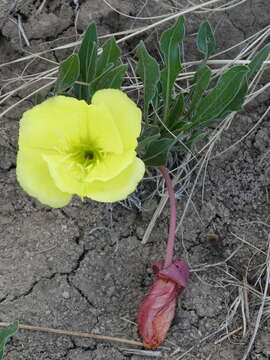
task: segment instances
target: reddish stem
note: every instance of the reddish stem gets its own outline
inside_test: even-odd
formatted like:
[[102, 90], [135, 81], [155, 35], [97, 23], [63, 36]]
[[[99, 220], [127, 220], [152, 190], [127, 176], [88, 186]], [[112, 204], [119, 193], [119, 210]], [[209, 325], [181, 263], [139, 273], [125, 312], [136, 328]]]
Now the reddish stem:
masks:
[[167, 244], [165, 262], [164, 267], [166, 267], [172, 264], [174, 247], [175, 238], [176, 226], [176, 202], [175, 195], [171, 178], [166, 167], [160, 167], [160, 170], [164, 178], [165, 182], [167, 186], [169, 199], [170, 203], [170, 222], [168, 239]]

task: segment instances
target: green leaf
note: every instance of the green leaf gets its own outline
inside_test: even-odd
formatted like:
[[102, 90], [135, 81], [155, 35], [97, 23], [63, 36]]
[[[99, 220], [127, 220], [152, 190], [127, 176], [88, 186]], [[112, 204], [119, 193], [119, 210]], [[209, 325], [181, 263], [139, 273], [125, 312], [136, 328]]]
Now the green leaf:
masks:
[[211, 26], [208, 21], [204, 21], [201, 25], [199, 29], [196, 41], [198, 50], [204, 54], [206, 59], [213, 54], [214, 54], [216, 46], [216, 43], [213, 31]]
[[79, 56], [76, 54], [70, 56], [61, 63], [59, 67], [59, 72], [57, 81], [55, 87], [55, 93], [59, 93], [62, 92], [71, 87], [78, 78], [80, 74], [80, 67]]
[[159, 138], [160, 136], [160, 131], [159, 127], [155, 126], [150, 126], [152, 127], [144, 127], [142, 131], [142, 133], [138, 139], [138, 145], [136, 151], [138, 152], [142, 150], [144, 148], [151, 142], [155, 139]]
[[106, 41], [102, 47], [103, 50], [97, 61], [96, 76], [98, 76], [104, 72], [109, 64], [113, 64], [115, 65], [121, 53], [120, 49], [117, 45], [114, 37], [113, 37]]
[[108, 88], [113, 88], [118, 89], [120, 88], [122, 84], [124, 79], [124, 75], [128, 68], [128, 65], [124, 64], [125, 65], [120, 65], [108, 71], [105, 76], [102, 76], [96, 87], [96, 90]]
[[[94, 23], [89, 25], [88, 29], [86, 31], [82, 41], [78, 55], [79, 55], [80, 65], [80, 75], [79, 80], [86, 83], [90, 83], [95, 77], [96, 73], [97, 47], [98, 39], [97, 38], [96, 26]], [[92, 90], [90, 86], [82, 85], [75, 84], [74, 87], [75, 97], [79, 99], [83, 99], [88, 102], [89, 102], [92, 95]]]
[[160, 77], [159, 65], [155, 59], [149, 54], [144, 45], [143, 41], [140, 42], [136, 49], [136, 54], [139, 60], [136, 68], [136, 72], [140, 77], [143, 81], [144, 87], [144, 117], [147, 122], [148, 116], [148, 112], [149, 106], [155, 95], [157, 90], [157, 85], [159, 81]]
[[248, 74], [248, 79], [254, 75], [261, 67], [264, 61], [266, 60], [270, 53], [270, 43], [266, 45], [253, 57], [253, 58], [248, 66], [248, 67], [250, 70]]
[[81, 68], [82, 81], [89, 82], [94, 79], [95, 75], [96, 66], [97, 48], [97, 41], [98, 43], [97, 37], [96, 26], [93, 22], [88, 28], [83, 38], [79, 52], [79, 56]]
[[[238, 111], [242, 110], [243, 105], [245, 100], [246, 95], [248, 91], [248, 83], [246, 78], [243, 82], [243, 84], [238, 92], [234, 98], [219, 116], [220, 121], [222, 119], [223, 119], [232, 112], [234, 111]], [[213, 121], [208, 121], [203, 124], [203, 127], [207, 126]]]
[[203, 99], [197, 109], [196, 114], [191, 121], [197, 125], [202, 124], [206, 122], [212, 121], [220, 117], [220, 116], [225, 110], [230, 109], [229, 105], [234, 104], [233, 101], [246, 81], [246, 77], [249, 70], [248, 67], [242, 66], [235, 66], [229, 70], [224, 73], [220, 78], [215, 88], [211, 91], [209, 95]]
[[182, 149], [186, 150], [188, 147], [189, 149], [198, 142], [205, 137], [206, 133], [201, 130], [197, 132], [196, 132], [186, 141], [184, 145], [178, 145], [178, 148], [179, 150]]
[[179, 124], [180, 118], [183, 112], [184, 108], [184, 97], [182, 93], [178, 94], [174, 101], [173, 107], [172, 108], [169, 113], [167, 124], [168, 128], [171, 130], [172, 130]]
[[37, 105], [41, 104], [45, 99], [45, 96], [44, 96], [39, 92], [35, 94], [34, 100], [34, 104]]
[[19, 323], [20, 322], [16, 321], [14, 323], [6, 327], [1, 331], [0, 336], [0, 360], [2, 360], [4, 357], [5, 345], [9, 339], [11, 337], [15, 334], [18, 329]]
[[172, 139], [164, 138], [163, 139], [159, 139], [155, 140], [152, 141], [147, 148], [146, 152], [143, 157], [143, 160], [146, 166], [162, 166], [166, 164], [167, 156], [169, 150], [172, 146], [176, 139]]
[[114, 68], [114, 65], [109, 63], [106, 69], [103, 73], [96, 77], [95, 78], [95, 79], [90, 82], [89, 85], [91, 89], [93, 94], [97, 90], [98, 86], [100, 88], [98, 84], [102, 81], [104, 82], [105, 81], [106, 83], [106, 77], [109, 72]]
[[183, 17], [179, 17], [175, 25], [170, 28], [164, 32], [161, 36], [160, 41], [160, 49], [164, 56], [165, 63], [165, 67], [161, 72], [162, 93], [164, 101], [164, 107], [163, 116], [165, 123], [167, 120], [169, 107], [171, 100], [172, 90], [176, 79], [182, 68], [180, 61], [180, 43], [183, 39], [185, 34], [184, 19]]
[[159, 81], [160, 77], [160, 73], [159, 66], [157, 62], [148, 52], [142, 40], [136, 48], [136, 54], [139, 60], [136, 68], [136, 72], [140, 77], [143, 81], [144, 85], [144, 117], [146, 121], [148, 118], [148, 114], [149, 106], [155, 95], [157, 90], [157, 85]]
[[225, 110], [226, 110], [229, 112], [242, 110], [242, 107], [244, 103], [246, 95], [248, 91], [248, 83], [246, 78], [244, 78], [242, 84], [242, 85], [237, 93], [233, 99]]
[[205, 66], [200, 67], [197, 71], [194, 78], [194, 88], [191, 100], [191, 103], [188, 112], [188, 114], [190, 114], [196, 110], [199, 105], [200, 102], [204, 93], [207, 89], [208, 88], [211, 76], [211, 71], [209, 67], [205, 65]]

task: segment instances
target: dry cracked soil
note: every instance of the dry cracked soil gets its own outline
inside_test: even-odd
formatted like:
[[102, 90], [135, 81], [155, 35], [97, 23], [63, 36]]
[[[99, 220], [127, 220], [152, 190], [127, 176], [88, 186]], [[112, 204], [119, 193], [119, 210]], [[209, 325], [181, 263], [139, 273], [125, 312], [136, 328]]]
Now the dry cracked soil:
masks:
[[[135, 324], [137, 308], [152, 283], [151, 264], [163, 257], [168, 224], [168, 209], [164, 209], [146, 244], [142, 245], [142, 238], [160, 198], [143, 201], [143, 211], [128, 209], [117, 203], [110, 207], [88, 200], [82, 202], [76, 198], [64, 209], [51, 209], [40, 204], [23, 192], [16, 182], [15, 170], [19, 119], [24, 111], [33, 105], [33, 97], [15, 107], [2, 118], [0, 124], [0, 320], [9, 322], [16, 319], [25, 324], [114, 336], [139, 340]], [[193, 270], [189, 287], [179, 302], [175, 320], [162, 350], [161, 359], [173, 359], [190, 349], [183, 359], [241, 359], [252, 333], [258, 310], [258, 299], [243, 288], [245, 283], [260, 291], [260, 284], [255, 282], [265, 260], [269, 237], [270, 136], [269, 114], [259, 121], [270, 104], [269, 93], [265, 92], [237, 115], [215, 144], [206, 170], [197, 182], [191, 203], [177, 235], [176, 255], [187, 258]], [[109, 0], [111, 5], [129, 17], [122, 16], [101, 0], [64, 1], [56, 0], [47, 1], [35, 0], [14, 1], [2, 0], [0, 4], [0, 64], [76, 40], [91, 21], [96, 21], [100, 36], [152, 23], [152, 19], [140, 20], [133, 16], [146, 17], [169, 13], [176, 7], [184, 4], [180, 1], [137, 0]], [[38, 332], [20, 330], [7, 345], [6, 360], [91, 360], [149, 359], [148, 356], [129, 354], [123, 349], [126, 345]], [[244, 40], [256, 32], [270, 25], [270, 0], [251, 0], [227, 11], [187, 14], [187, 40], [185, 44], [185, 55], [188, 60], [198, 59], [198, 54], [194, 46], [194, 38], [200, 22], [207, 17], [216, 30], [218, 50], [223, 50]], [[55, 65], [36, 57], [32, 62], [13, 64], [0, 69], [0, 77], [3, 92], [12, 90], [12, 83], [6, 85], [6, 81], [23, 73], [30, 74], [44, 71]], [[265, 360], [270, 358], [270, 339], [269, 320], [263, 319], [249, 359]], [[128, 55], [142, 37], [155, 52], [158, 34], [168, 25], [163, 23], [156, 31], [146, 32], [140, 37], [133, 38], [121, 45], [123, 52]], [[244, 292], [249, 300], [246, 332], [244, 327], [241, 304], [237, 307], [228, 329], [220, 327]], [[46, 58], [54, 62], [63, 60], [73, 49], [46, 52]], [[1, 111], [23, 98], [28, 90], [17, 90], [5, 104], [0, 105]], [[179, 219], [187, 202], [187, 195], [183, 194], [177, 202]], [[241, 244], [241, 248], [225, 265], [204, 267], [225, 260]], [[218, 231], [221, 240], [209, 241], [207, 234]], [[191, 177], [186, 193], [190, 192], [196, 177], [196, 172]], [[239, 46], [221, 58], [235, 56], [239, 51]], [[269, 81], [269, 70], [260, 80], [262, 85]], [[23, 25], [25, 39], [18, 30], [18, 21]], [[222, 337], [235, 329], [239, 330], [221, 341]], [[179, 351], [177, 356], [168, 355], [176, 349]]]

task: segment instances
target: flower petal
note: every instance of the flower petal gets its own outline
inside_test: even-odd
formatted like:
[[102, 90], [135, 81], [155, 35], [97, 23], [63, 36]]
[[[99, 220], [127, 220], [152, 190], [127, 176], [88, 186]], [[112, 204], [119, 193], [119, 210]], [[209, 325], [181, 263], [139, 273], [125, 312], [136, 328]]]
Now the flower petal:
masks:
[[110, 152], [121, 153], [123, 150], [123, 143], [117, 127], [112, 116], [106, 107], [97, 106], [92, 104], [88, 106], [88, 137], [91, 138], [97, 148], [106, 152]]
[[96, 92], [92, 99], [92, 104], [103, 106], [106, 106], [111, 114], [120, 134], [124, 148], [125, 149], [135, 149], [137, 145], [137, 138], [140, 134], [141, 128], [141, 111], [136, 105], [126, 94], [119, 90], [115, 89], [104, 89]]
[[84, 168], [65, 160], [62, 155], [48, 155], [44, 154], [43, 157], [47, 164], [50, 173], [53, 180], [58, 188], [67, 193], [72, 194], [76, 194], [82, 197], [86, 197], [89, 191], [89, 187], [90, 183], [86, 181], [86, 172]]
[[72, 194], [76, 194], [82, 197], [86, 196], [94, 200], [104, 202], [112, 202], [119, 201], [124, 199], [135, 190], [138, 183], [143, 177], [145, 169], [144, 163], [139, 158], [135, 158], [131, 165], [130, 165], [118, 175], [107, 181], [101, 181], [97, 180], [92, 182], [87, 182], [83, 173], [81, 179], [77, 176], [71, 176], [71, 172], [66, 169], [68, 165], [62, 161], [61, 157], [57, 156], [49, 156], [45, 155], [44, 157], [48, 164], [50, 173], [56, 184], [62, 191]]
[[48, 99], [42, 103], [25, 112], [20, 122], [20, 126], [19, 147], [29, 147], [42, 150], [51, 150], [61, 143], [67, 138], [81, 138], [81, 134], [85, 131], [88, 120], [88, 105], [84, 102], [70, 97], [60, 96], [56, 96]]
[[91, 191], [91, 183], [95, 182], [95, 184], [101, 180], [103, 185], [104, 182], [112, 180], [116, 177], [133, 162], [136, 157], [136, 152], [132, 150], [122, 154], [109, 153], [104, 155], [103, 159], [99, 160], [98, 164], [89, 169], [84, 168], [78, 164], [73, 162], [61, 155], [43, 155], [44, 159], [47, 161], [50, 173], [58, 188], [65, 192], [72, 194], [76, 194], [82, 197], [88, 196]]
[[111, 179], [119, 174], [133, 162], [136, 156], [136, 152], [133, 150], [129, 150], [121, 154], [105, 153], [99, 161], [93, 168], [94, 169], [89, 169], [89, 174], [87, 178], [88, 182], [92, 182], [93, 180], [97, 180], [106, 181]]
[[109, 112], [106, 107], [104, 109], [93, 105], [89, 105], [84, 101], [80, 101], [71, 97], [59, 96], [55, 96], [36, 106], [24, 113], [20, 123], [20, 128], [19, 147], [29, 147], [41, 150], [56, 150], [60, 148], [66, 150], [70, 146], [75, 146], [81, 142], [98, 147], [105, 151], [114, 152], [122, 152], [123, 147], [120, 135]]
[[128, 195], [135, 191], [139, 181], [141, 180], [144, 174], [145, 170], [145, 166], [142, 160], [136, 157], [130, 166], [124, 170], [117, 176], [110, 180], [104, 182], [102, 181], [96, 181], [92, 182], [89, 188], [89, 193], [87, 196], [97, 201], [106, 202], [113, 202], [122, 200], [127, 198]]
[[57, 188], [49, 172], [47, 164], [43, 159], [41, 154], [36, 151], [25, 149], [20, 149], [17, 156], [17, 170], [16, 168], [18, 182], [25, 191], [30, 195], [38, 199], [42, 203], [49, 206], [56, 208], [62, 207], [68, 204], [71, 199], [71, 195], [61, 191]]

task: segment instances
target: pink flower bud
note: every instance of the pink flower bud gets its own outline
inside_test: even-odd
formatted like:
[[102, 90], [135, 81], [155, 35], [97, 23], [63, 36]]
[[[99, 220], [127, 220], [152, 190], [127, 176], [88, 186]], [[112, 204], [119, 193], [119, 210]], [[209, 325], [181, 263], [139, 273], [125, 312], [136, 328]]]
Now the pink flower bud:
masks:
[[156, 348], [163, 342], [174, 318], [177, 299], [177, 297], [188, 286], [189, 271], [188, 266], [184, 260], [177, 259], [169, 266], [163, 269], [164, 261], [159, 261], [153, 265], [153, 270], [156, 276], [156, 278], [149, 293], [140, 306], [137, 320], [139, 331], [143, 341], [144, 346], [147, 348]]

